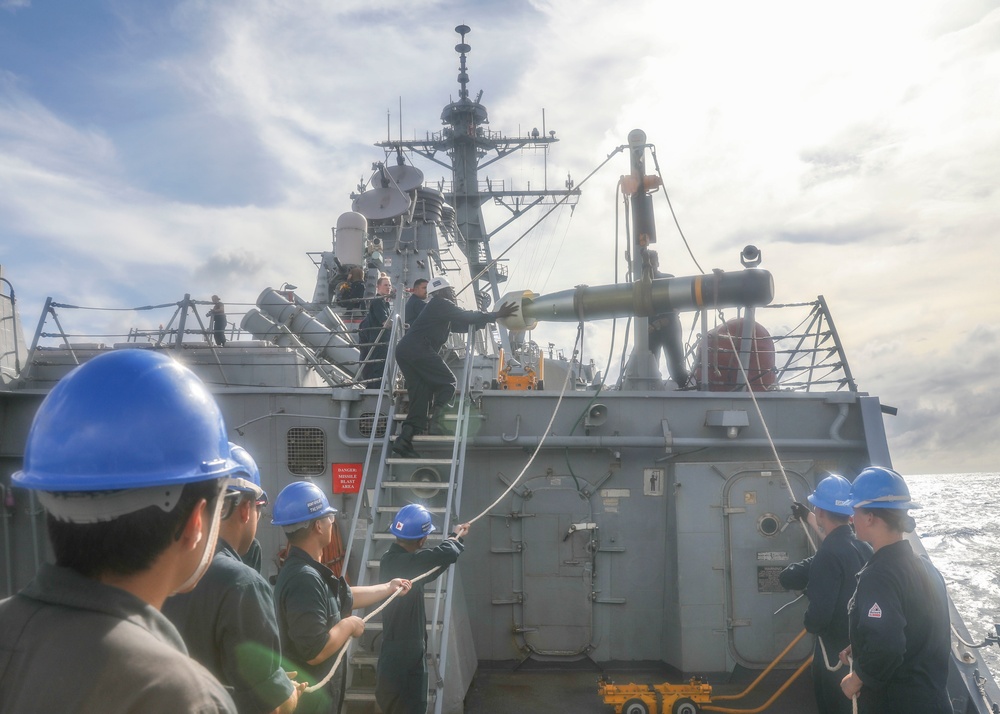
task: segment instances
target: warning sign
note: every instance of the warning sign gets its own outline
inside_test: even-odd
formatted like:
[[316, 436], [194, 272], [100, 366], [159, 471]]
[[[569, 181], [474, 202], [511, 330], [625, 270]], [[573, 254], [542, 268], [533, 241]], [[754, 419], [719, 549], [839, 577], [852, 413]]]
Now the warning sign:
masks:
[[782, 593], [787, 591], [780, 583], [779, 576], [784, 567], [779, 566], [757, 566], [757, 588], [759, 593]]
[[359, 493], [361, 486], [363, 474], [363, 463], [334, 463], [332, 466], [332, 489], [333, 493]]

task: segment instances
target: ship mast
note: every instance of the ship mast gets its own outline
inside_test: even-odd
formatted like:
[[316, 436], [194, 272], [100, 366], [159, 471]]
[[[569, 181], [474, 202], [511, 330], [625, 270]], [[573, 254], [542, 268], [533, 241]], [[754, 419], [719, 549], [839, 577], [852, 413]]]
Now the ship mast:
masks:
[[[508, 190], [489, 181], [480, 182], [479, 170], [521, 149], [535, 147], [547, 152], [549, 144], [556, 142], [555, 131], [546, 132], [543, 118], [542, 131], [534, 128], [528, 136], [510, 137], [488, 130], [488, 111], [481, 102], [482, 90], [473, 100], [470, 96], [467, 59], [471, 49], [464, 39], [472, 30], [464, 24], [454, 28], [463, 40], [454, 47], [460, 58], [458, 79], [459, 85], [458, 99], [445, 106], [441, 115], [444, 130], [428, 135], [427, 140], [405, 140], [378, 142], [388, 153], [408, 150], [451, 170], [452, 186], [444, 188], [445, 199], [456, 208], [456, 221], [458, 229], [466, 241], [465, 249], [473, 279], [472, 287], [478, 296], [487, 294], [494, 304], [500, 299], [499, 284], [506, 280], [506, 274], [493, 260], [489, 239], [534, 206], [568, 199], [574, 203], [580, 193], [568, 178], [565, 189], [551, 191], [546, 185], [540, 190]], [[513, 215], [491, 231], [486, 231], [482, 210], [483, 203], [488, 200], [506, 207]], [[438, 158], [443, 153], [448, 159]]]

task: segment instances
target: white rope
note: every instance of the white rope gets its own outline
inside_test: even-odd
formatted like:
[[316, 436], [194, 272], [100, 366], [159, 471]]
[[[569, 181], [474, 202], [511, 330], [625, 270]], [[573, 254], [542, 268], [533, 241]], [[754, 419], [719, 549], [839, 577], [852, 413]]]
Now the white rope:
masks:
[[981, 648], [991, 644], [990, 640], [986, 639], [979, 643], [975, 643], [967, 642], [960, 634], [953, 624], [951, 624], [952, 635], [964, 646], [975, 649]]
[[[750, 380], [742, 361], [739, 357], [739, 353], [732, 335], [725, 320], [724, 315], [720, 309], [718, 313], [726, 330], [726, 335], [732, 347], [733, 354], [737, 357], [736, 361], [739, 366], [745, 384], [763, 428], [765, 435], [786, 486], [791, 500], [796, 501], [790, 481], [780, 458], [759, 404], [751, 385]], [[808, 529], [808, 525], [804, 522], [800, 521], [806, 536], [814, 552], [817, 548]], [[755, 341], [757, 337], [753, 336], [750, 341]], [[751, 345], [751, 355], [754, 349]]]
[[[481, 513], [469, 521], [469, 526], [490, 512], [511, 491], [524, 475], [539, 452], [551, 429], [566, 391], [572, 375], [572, 369], [568, 369], [563, 386], [549, 422], [533, 453], [518, 476], [501, 495]], [[305, 693], [311, 693], [323, 687], [331, 680], [342, 660], [353, 638], [349, 637], [340, 650], [334, 664], [326, 676], [320, 682], [305, 689]], [[363, 622], [367, 623], [371, 618], [383, 610], [403, 590], [400, 586], [376, 609], [363, 618]], [[438, 566], [410, 580], [412, 584], [431, 575], [444, 566]], [[582, 322], [578, 330], [577, 342], [574, 346], [574, 350], [579, 342], [582, 331]]]
[[[726, 328], [726, 333], [731, 345], [749, 394], [751, 398], [771, 449], [789, 494], [791, 501], [796, 502], [791, 484], [772, 438], [766, 421], [751, 385], [750, 380], [742, 361], [739, 357], [739, 352], [721, 310], [719, 316]], [[817, 638], [823, 655], [823, 663], [826, 669], [831, 672], [836, 672], [844, 665], [839, 660], [835, 666], [830, 664], [825, 644], [818, 634]], [[814, 553], [817, 551], [817, 547], [809, 531], [809, 527], [806, 521], [799, 520], [808, 541]], [[752, 342], [757, 339], [755, 335], [751, 340], [751, 356], [754, 350]]]
[[[852, 697], [852, 710], [853, 714], [858, 714], [858, 693], [855, 693]], [[848, 658], [850, 665], [849, 677], [854, 674], [853, 669], [853, 657], [849, 655]]]
[[[304, 690], [307, 693], [311, 693], [325, 686], [331, 680], [343, 658], [351, 642], [354, 638], [349, 636], [340, 649], [332, 667], [325, 677], [320, 681]], [[361, 619], [365, 624], [373, 617], [384, 609], [392, 600], [396, 598], [403, 589], [402, 587], [398, 587], [381, 605], [363, 618]], [[415, 583], [429, 576], [441, 568], [443, 566], [438, 566], [410, 580], [410, 583]]]
[[[549, 434], [573, 373], [570, 365], [567, 371], [563, 386], [549, 422], [533, 453], [517, 477], [500, 496], [481, 513], [468, 522], [470, 525], [487, 514], [509, 494], [524, 475], [537, 456], [545, 440]], [[577, 341], [574, 345], [574, 352], [576, 349], [576, 345], [579, 344], [583, 326], [581, 321], [578, 330]]]

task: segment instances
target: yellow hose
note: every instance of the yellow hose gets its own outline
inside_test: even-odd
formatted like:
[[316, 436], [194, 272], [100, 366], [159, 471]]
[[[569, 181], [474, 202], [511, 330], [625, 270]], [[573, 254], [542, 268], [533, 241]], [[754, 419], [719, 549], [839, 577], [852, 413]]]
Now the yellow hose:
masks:
[[757, 714], [766, 710], [797, 678], [812, 662], [813, 658], [811, 655], [780, 688], [775, 693], [770, 699], [760, 706], [754, 709], [735, 709], [719, 707], [715, 707], [711, 705], [706, 705], [701, 707], [702, 711], [720, 712], [726, 714]]
[[[806, 630], [804, 628], [786, 647], [760, 674], [743, 692], [733, 695], [725, 695], [713, 697], [713, 701], [730, 700], [737, 700], [742, 698], [752, 691], [771, 671], [783, 658], [806, 634]], [[811, 656], [808, 661], [812, 660]]]

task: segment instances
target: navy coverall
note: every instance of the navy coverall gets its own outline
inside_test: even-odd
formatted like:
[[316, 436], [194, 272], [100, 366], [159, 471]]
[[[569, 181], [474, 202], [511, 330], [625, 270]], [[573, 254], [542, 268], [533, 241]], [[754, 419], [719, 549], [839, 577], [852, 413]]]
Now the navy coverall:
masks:
[[407, 325], [412, 325], [426, 306], [427, 302], [416, 295], [411, 295], [406, 302], [404, 312], [404, 320]]
[[280, 664], [280, 647], [271, 588], [261, 575], [243, 562], [236, 551], [220, 538], [211, 565], [192, 592], [172, 596], [166, 600], [162, 611], [178, 628], [191, 656], [216, 676], [230, 691], [241, 714], [272, 712], [292, 695], [294, 687]]
[[429, 406], [439, 410], [447, 405], [455, 394], [456, 378], [438, 353], [446, 341], [450, 332], [463, 333], [471, 326], [481, 328], [497, 319], [497, 312], [465, 311], [444, 297], [434, 296], [400, 341], [396, 349], [396, 359], [405, 379], [410, 401], [405, 425], [412, 427], [417, 434], [426, 430]]
[[412, 579], [437, 566], [442, 566], [434, 574], [414, 583], [409, 592], [396, 598], [383, 611], [383, 638], [377, 668], [376, 701], [384, 714], [423, 714], [427, 711], [426, 620], [423, 585], [442, 575], [448, 566], [456, 561], [465, 547], [459, 540], [450, 538], [433, 548], [421, 549], [411, 553], [394, 542], [380, 560], [380, 581], [387, 582], [395, 578]]
[[[340, 588], [350, 588], [326, 566], [318, 562], [300, 548], [292, 546], [278, 575], [275, 587], [274, 596], [282, 653], [292, 664], [288, 665], [298, 673], [297, 681], [308, 681], [311, 686], [324, 678], [334, 663], [335, 656], [315, 665], [306, 664], [322, 651], [327, 642], [330, 629], [342, 619]], [[341, 669], [322, 690], [301, 695], [295, 714], [309, 714], [337, 712], [343, 692], [343, 678], [346, 668], [342, 662]]]
[[942, 577], [927, 558], [915, 555], [909, 542], [903, 540], [878, 549], [858, 576], [857, 589], [849, 605], [849, 618], [854, 672], [862, 681], [858, 702], [859, 714], [952, 714], [953, 709], [946, 689], [950, 654], [950, 622], [946, 589]]
[[871, 545], [857, 540], [850, 526], [845, 524], [836, 528], [825, 537], [814, 556], [788, 566], [780, 574], [779, 579], [783, 587], [792, 590], [804, 590], [809, 602], [804, 618], [805, 630], [817, 636], [812, 667], [814, 690], [819, 714], [851, 714], [853, 704], [842, 692], [840, 683], [847, 672], [843, 667], [832, 673], [827, 667], [826, 661], [836, 668], [839, 661], [839, 652], [849, 645], [847, 606], [856, 586], [856, 576], [871, 556]]
[[391, 306], [387, 297], [377, 296], [372, 300], [367, 317], [368, 327], [359, 335], [361, 343], [370, 345], [367, 352], [361, 374], [362, 380], [367, 388], [378, 388], [383, 375], [388, 348], [388, 344], [391, 328], [385, 325], [391, 314]]
[[80, 714], [150, 713], [156, 714], [236, 712], [235, 703], [223, 687], [205, 668], [189, 656], [177, 629], [158, 610], [129, 592], [83, 576], [72, 569], [45, 564], [24, 591], [0, 602], [0, 713], [19, 714], [26, 712], [72, 712]]

